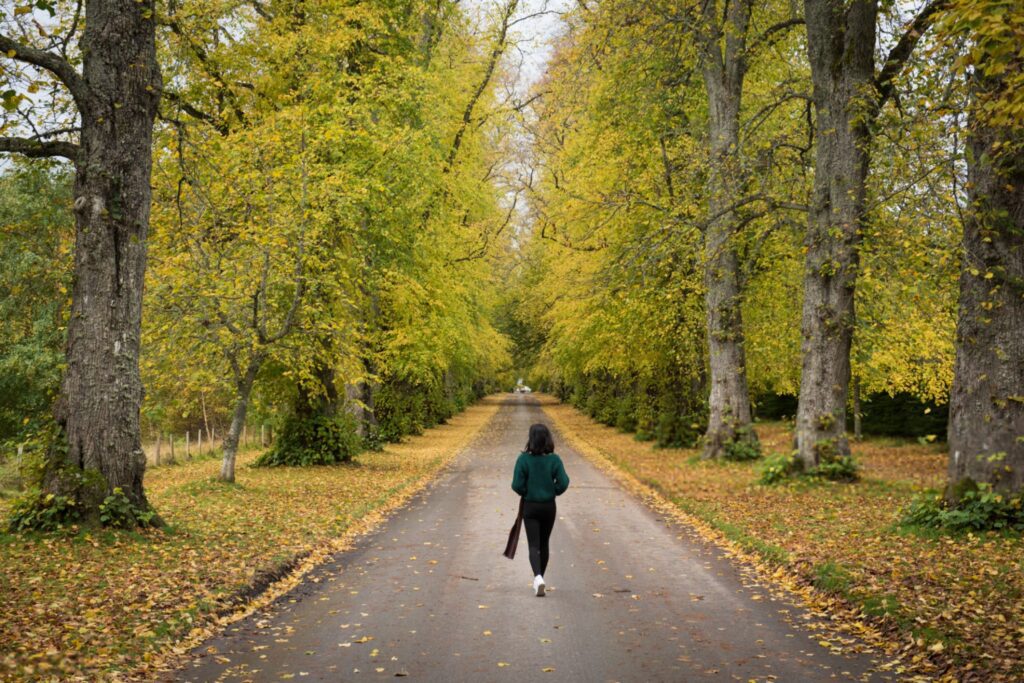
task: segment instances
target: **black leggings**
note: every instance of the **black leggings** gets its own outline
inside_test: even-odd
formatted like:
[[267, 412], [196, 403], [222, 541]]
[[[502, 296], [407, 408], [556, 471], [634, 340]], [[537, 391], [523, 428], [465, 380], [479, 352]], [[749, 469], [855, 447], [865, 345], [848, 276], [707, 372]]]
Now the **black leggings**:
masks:
[[544, 575], [549, 559], [549, 540], [556, 517], [556, 506], [554, 501], [546, 502], [534, 502], [524, 501], [523, 517], [529, 546], [529, 557], [531, 566], [535, 575]]

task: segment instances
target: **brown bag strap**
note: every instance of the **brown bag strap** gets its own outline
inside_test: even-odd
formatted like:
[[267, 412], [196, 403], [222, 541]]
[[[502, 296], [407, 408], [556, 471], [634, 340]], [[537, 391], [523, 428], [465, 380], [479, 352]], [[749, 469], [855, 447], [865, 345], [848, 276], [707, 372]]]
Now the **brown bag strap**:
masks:
[[524, 497], [520, 497], [517, 515], [515, 522], [509, 533], [507, 543], [503, 555], [509, 559], [514, 559], [519, 539], [522, 526], [524, 502]]

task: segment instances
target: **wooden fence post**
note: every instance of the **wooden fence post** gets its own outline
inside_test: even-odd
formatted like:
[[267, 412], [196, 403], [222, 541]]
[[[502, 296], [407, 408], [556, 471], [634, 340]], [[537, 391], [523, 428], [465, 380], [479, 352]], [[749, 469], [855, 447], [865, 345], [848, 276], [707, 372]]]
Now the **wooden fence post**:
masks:
[[161, 446], [161, 438], [162, 434], [159, 430], [156, 436], [155, 459], [155, 465], [158, 466], [160, 465]]
[[175, 461], [175, 456], [174, 441], [173, 432], [169, 436], [170, 448], [170, 452], [171, 462], [174, 463]]
[[261, 422], [260, 429], [260, 448], [266, 448], [265, 428], [265, 424]]
[[203, 430], [200, 428], [197, 432], [197, 446], [198, 454], [201, 458], [203, 452], [202, 448], [203, 440]]
[[185, 447], [186, 445], [186, 457], [191, 461], [191, 449], [190, 451], [191, 446], [190, 441], [190, 432], [188, 429], [186, 432]]

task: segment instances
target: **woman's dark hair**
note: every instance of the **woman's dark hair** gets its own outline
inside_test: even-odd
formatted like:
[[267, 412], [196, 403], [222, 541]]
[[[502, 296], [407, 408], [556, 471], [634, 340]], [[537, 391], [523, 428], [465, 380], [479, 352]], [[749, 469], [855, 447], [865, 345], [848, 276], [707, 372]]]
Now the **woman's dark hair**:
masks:
[[554, 444], [552, 436], [547, 426], [539, 423], [530, 426], [528, 441], [526, 447], [526, 451], [534, 455], [542, 455], [554, 452]]

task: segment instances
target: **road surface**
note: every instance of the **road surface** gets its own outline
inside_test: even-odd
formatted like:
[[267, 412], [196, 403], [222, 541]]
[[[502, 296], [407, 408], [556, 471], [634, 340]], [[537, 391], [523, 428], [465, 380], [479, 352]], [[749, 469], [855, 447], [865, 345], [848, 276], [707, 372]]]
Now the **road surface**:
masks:
[[862, 679], [874, 665], [868, 655], [837, 656], [814, 642], [821, 637], [787, 622], [799, 623], [800, 609], [775, 600], [741, 573], [721, 551], [663, 520], [572, 450], [555, 433], [556, 447], [572, 480], [569, 491], [558, 499], [546, 598], [533, 596], [525, 532], [514, 562], [500, 555], [517, 506], [517, 496], [509, 489], [513, 465], [533, 422], [548, 422], [535, 398], [511, 395], [490, 424], [424, 492], [356, 546], [310, 574], [302, 584], [268, 608], [231, 625], [225, 633], [196, 649], [193, 661], [176, 675], [180, 681], [357, 681], [401, 677], [418, 681], [645, 681], [768, 680], [803, 682]]

